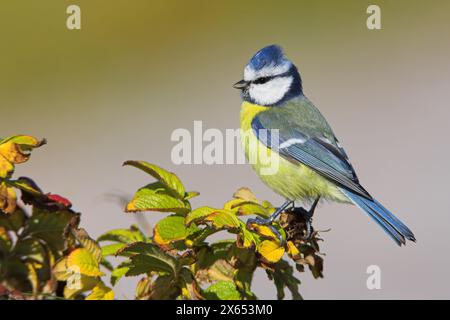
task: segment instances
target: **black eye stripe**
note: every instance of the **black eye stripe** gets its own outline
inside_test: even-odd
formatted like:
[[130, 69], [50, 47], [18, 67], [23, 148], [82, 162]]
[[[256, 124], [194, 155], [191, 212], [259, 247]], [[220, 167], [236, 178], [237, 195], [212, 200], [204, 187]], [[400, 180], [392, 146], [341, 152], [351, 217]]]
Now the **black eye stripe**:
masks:
[[254, 80], [253, 83], [256, 84], [263, 84], [274, 78], [275, 77], [261, 77], [259, 78]]
[[289, 71], [287, 72], [273, 76], [267, 76], [258, 78], [252, 81], [252, 83], [257, 84], [263, 84], [277, 77], [283, 77], [291, 75]]

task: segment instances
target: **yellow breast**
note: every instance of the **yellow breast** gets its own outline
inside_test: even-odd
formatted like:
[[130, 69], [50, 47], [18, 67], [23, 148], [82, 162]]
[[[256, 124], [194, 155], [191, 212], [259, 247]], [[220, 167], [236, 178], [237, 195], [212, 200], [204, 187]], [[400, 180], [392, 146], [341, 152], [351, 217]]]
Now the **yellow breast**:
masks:
[[312, 201], [320, 195], [322, 198], [340, 202], [348, 202], [348, 200], [336, 186], [306, 166], [299, 163], [293, 163], [279, 156], [277, 152], [272, 151], [259, 141], [252, 129], [251, 124], [254, 118], [260, 113], [270, 108], [245, 102], [242, 103], [240, 117], [241, 131], [241, 142], [247, 159], [264, 183], [277, 193], [287, 199]]

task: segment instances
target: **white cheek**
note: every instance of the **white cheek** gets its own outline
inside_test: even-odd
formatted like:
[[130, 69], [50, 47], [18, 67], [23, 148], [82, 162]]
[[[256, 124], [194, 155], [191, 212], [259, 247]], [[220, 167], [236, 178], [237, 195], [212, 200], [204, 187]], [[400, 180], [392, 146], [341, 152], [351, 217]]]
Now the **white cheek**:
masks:
[[249, 90], [249, 94], [252, 99], [258, 104], [263, 105], [269, 105], [274, 104], [280, 101], [288, 91], [293, 81], [293, 77], [282, 77], [273, 79], [263, 84], [251, 84]]

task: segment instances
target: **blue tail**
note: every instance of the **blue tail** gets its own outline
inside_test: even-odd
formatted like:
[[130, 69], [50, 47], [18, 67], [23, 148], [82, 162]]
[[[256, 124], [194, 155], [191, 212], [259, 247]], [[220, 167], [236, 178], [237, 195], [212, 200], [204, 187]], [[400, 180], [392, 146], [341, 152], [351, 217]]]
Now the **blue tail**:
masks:
[[406, 244], [405, 238], [411, 241], [416, 241], [414, 235], [410, 229], [405, 225], [396, 217], [376, 200], [374, 199], [370, 200], [351, 192], [347, 190], [341, 189], [352, 201], [356, 205], [369, 215], [378, 225], [382, 227], [385, 232], [400, 246]]

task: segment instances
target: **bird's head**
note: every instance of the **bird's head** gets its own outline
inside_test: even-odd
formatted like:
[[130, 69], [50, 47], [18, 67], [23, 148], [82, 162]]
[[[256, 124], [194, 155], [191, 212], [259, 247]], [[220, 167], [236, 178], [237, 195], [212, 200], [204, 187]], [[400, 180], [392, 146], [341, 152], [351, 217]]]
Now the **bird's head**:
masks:
[[277, 45], [270, 45], [258, 51], [251, 59], [244, 69], [244, 79], [234, 84], [234, 88], [242, 90], [242, 96], [243, 100], [261, 105], [267, 106], [276, 105], [302, 94], [302, 88], [301, 79], [298, 71], [294, 64], [285, 56], [281, 47]]

